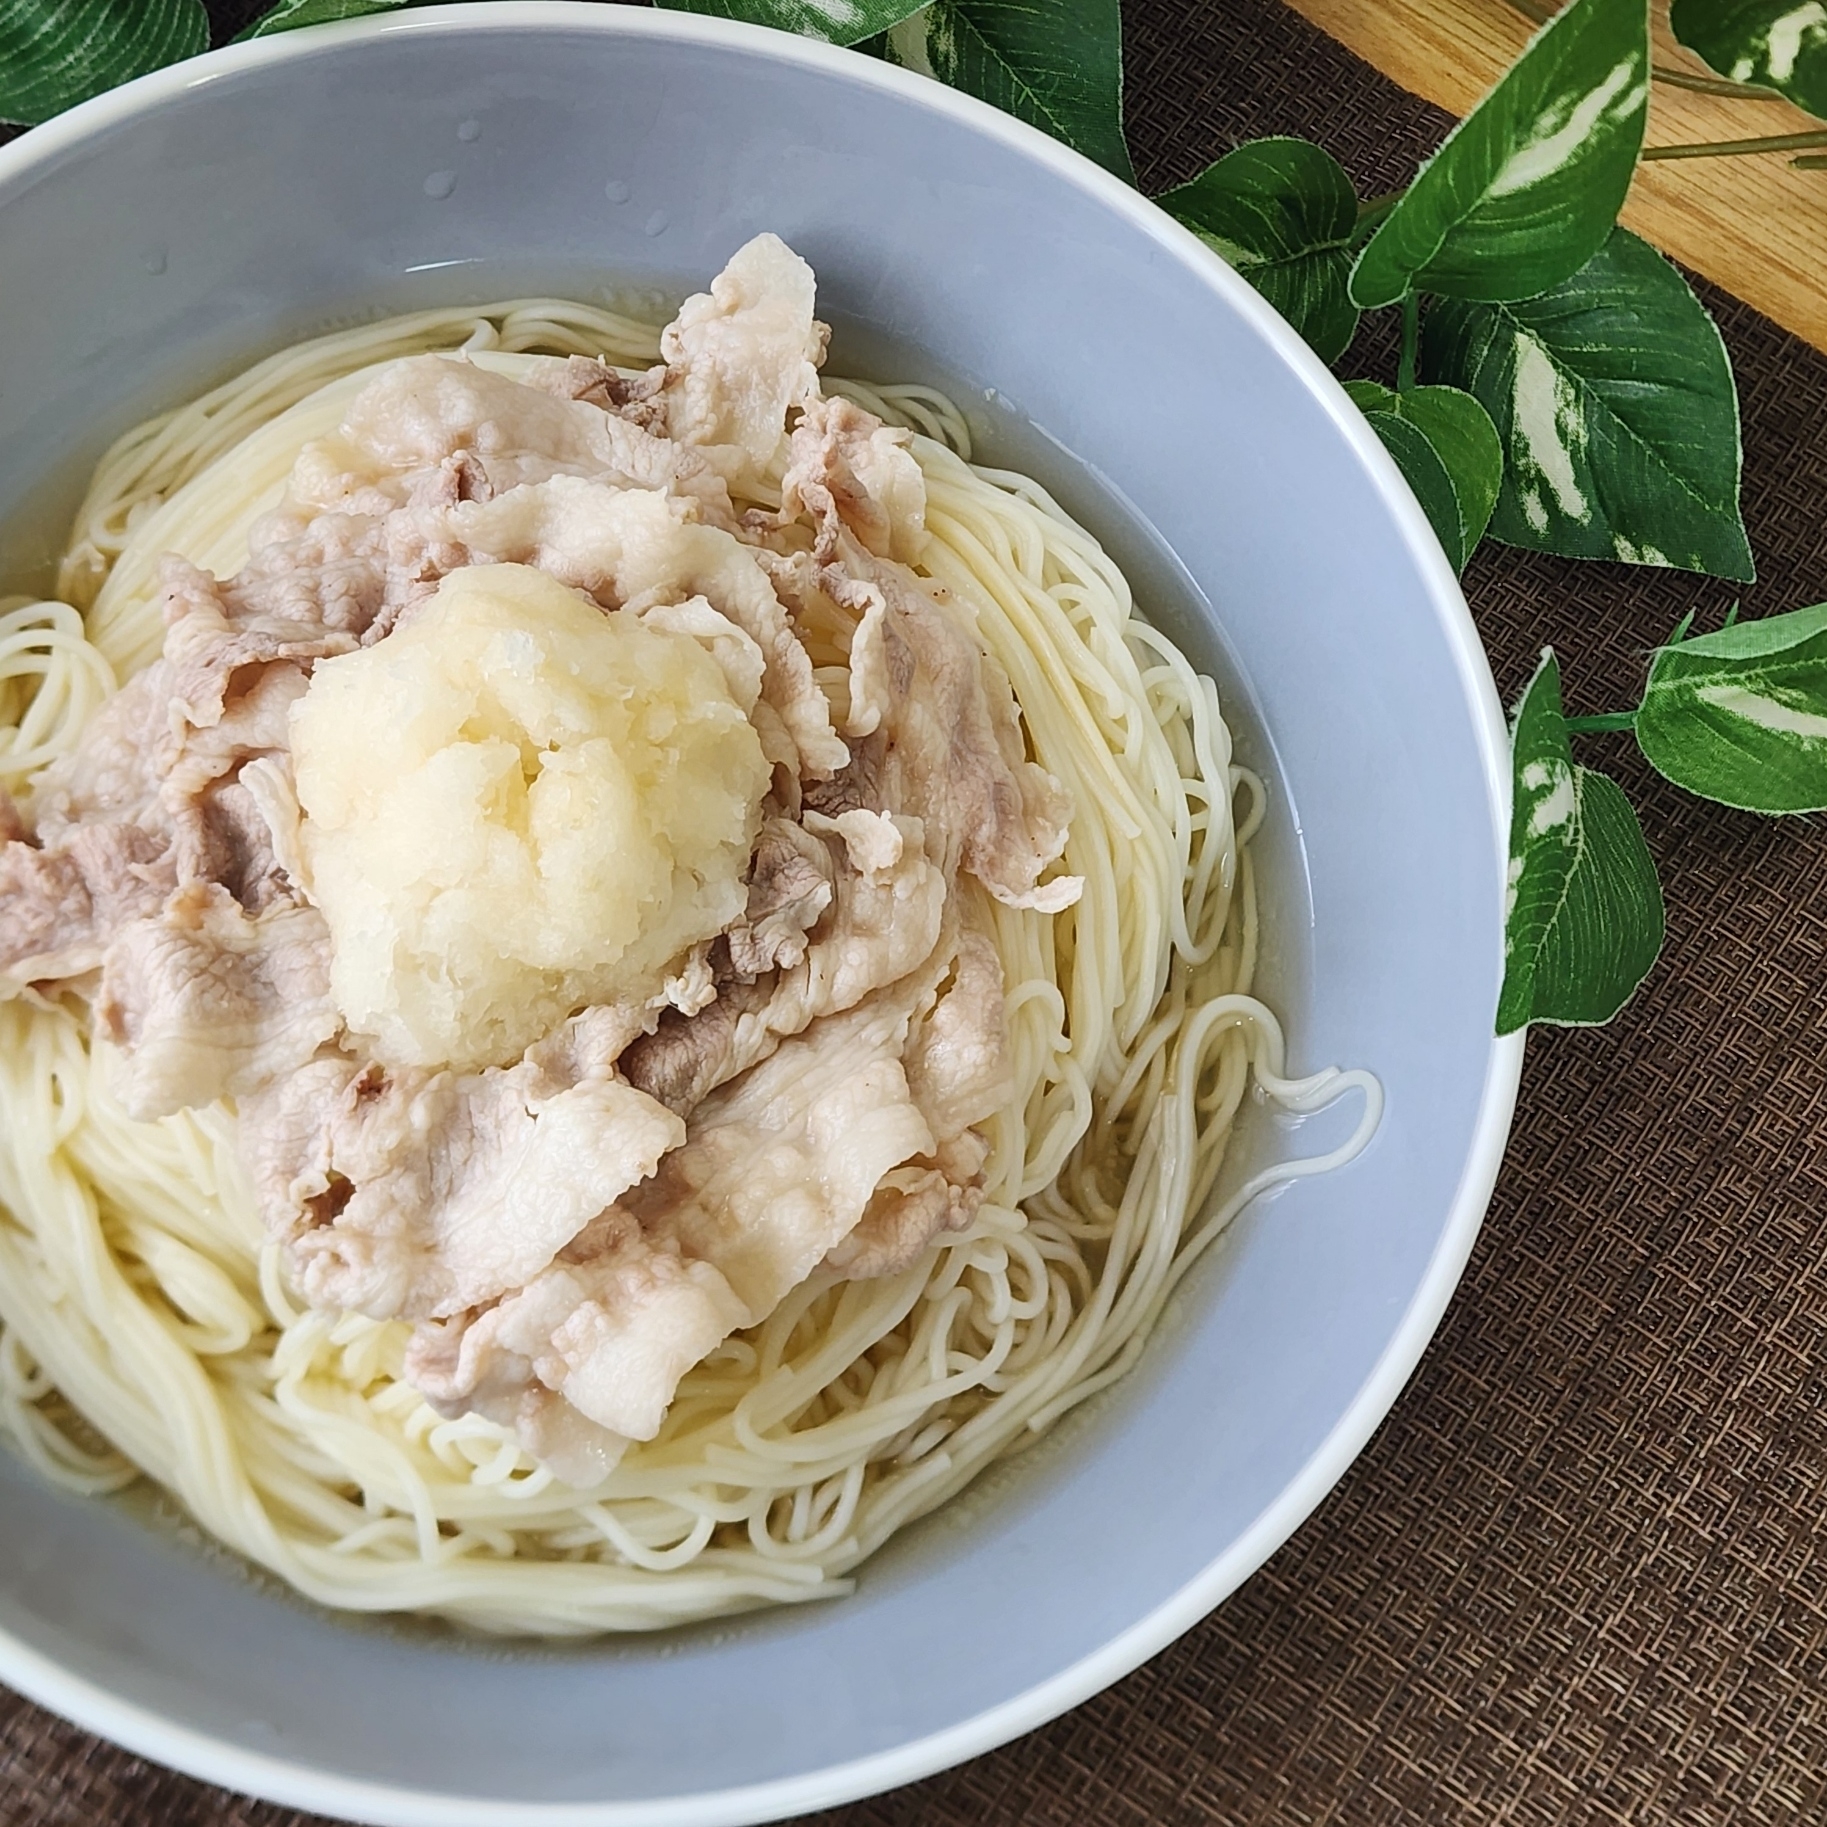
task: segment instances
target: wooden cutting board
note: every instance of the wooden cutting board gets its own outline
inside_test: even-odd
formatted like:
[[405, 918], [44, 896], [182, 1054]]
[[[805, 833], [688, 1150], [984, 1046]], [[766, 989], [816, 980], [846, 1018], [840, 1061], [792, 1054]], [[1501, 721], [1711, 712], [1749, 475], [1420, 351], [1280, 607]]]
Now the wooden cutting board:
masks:
[[[1817, 346], [1827, 350], [1827, 171], [1795, 170], [1784, 153], [1753, 156], [1659, 161], [1641, 166], [1622, 220], [1656, 245]], [[1511, 62], [1535, 28], [1505, 0], [1287, 0], [1296, 11], [1409, 90], [1459, 115], [1464, 113]], [[1825, 124], [1782, 100], [1736, 100], [1702, 95], [1658, 82], [1652, 88], [1649, 145], [1666, 145], [1735, 140], [1819, 129]], [[1657, 0], [1657, 63], [1699, 73], [1705, 67], [1674, 43], [1666, 28], [1667, 0]]]

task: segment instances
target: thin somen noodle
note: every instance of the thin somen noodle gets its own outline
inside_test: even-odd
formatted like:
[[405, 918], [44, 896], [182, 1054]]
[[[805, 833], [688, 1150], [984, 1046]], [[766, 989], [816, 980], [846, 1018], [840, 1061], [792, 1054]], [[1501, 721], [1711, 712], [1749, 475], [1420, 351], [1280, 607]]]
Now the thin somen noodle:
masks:
[[[1264, 784], [1235, 761], [1214, 685], [1134, 610], [1127, 582], [1094, 540], [1028, 478], [974, 465], [964, 417], [931, 388], [827, 382], [826, 389], [907, 430], [927, 490], [925, 573], [974, 608], [980, 638], [1011, 680], [1033, 757], [1062, 784], [1074, 808], [1063, 866], [1084, 883], [1078, 904], [1050, 914], [973, 894], [1003, 966], [1015, 1094], [989, 1123], [985, 1199], [968, 1229], [941, 1235], [914, 1267], [871, 1281], [817, 1274], [687, 1372], [659, 1430], [588, 1489], [565, 1484], [495, 1421], [441, 1416], [402, 1375], [409, 1326], [305, 1306], [255, 1211], [228, 1103], [135, 1122], [113, 1091], [108, 1053], [76, 996], [30, 993], [0, 1004], [0, 1425], [43, 1475], [75, 1491], [104, 1492], [144, 1475], [170, 1490], [211, 1534], [326, 1605], [439, 1614], [494, 1632], [567, 1634], [656, 1627], [769, 1602], [833, 1595], [874, 1548], [1130, 1367], [1187, 1268], [1244, 1204], [1275, 1183], [1342, 1164], [1375, 1130], [1381, 1091], [1362, 1070], [1286, 1078], [1282, 1029], [1254, 994], [1260, 918], [1248, 844], [1264, 813]], [[225, 577], [247, 558], [249, 524], [277, 501], [303, 444], [332, 432], [363, 385], [400, 357], [449, 350], [518, 378], [563, 355], [645, 366], [659, 353], [655, 329], [585, 305], [538, 299], [404, 317], [298, 344], [126, 436], [102, 460], [76, 522], [54, 602], [0, 597], [0, 787], [18, 794], [161, 649], [157, 562], [170, 551]], [[1355, 1088], [1365, 1107], [1355, 1134], [1331, 1154], [1271, 1166], [1211, 1205], [1234, 1126], [1253, 1089], [1282, 1110], [1310, 1112]], [[814, 650], [820, 684], [841, 693], [841, 654]]]

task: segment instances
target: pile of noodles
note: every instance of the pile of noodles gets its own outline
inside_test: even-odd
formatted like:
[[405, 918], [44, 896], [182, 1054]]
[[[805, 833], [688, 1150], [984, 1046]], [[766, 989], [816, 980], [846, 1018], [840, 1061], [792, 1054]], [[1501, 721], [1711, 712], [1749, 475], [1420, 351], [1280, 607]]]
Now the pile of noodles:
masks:
[[[894, 1278], [846, 1283], [815, 1274], [758, 1327], [730, 1338], [684, 1378], [661, 1432], [589, 1490], [564, 1485], [489, 1421], [442, 1419], [400, 1375], [407, 1324], [308, 1310], [292, 1295], [243, 1182], [226, 1104], [143, 1124], [123, 1115], [78, 999], [0, 1003], [0, 1424], [45, 1476], [81, 1492], [155, 1479], [219, 1540], [331, 1607], [441, 1614], [496, 1633], [631, 1630], [842, 1591], [865, 1555], [1132, 1364], [1180, 1275], [1242, 1205], [1270, 1184], [1347, 1159], [1375, 1129], [1381, 1096], [1368, 1073], [1331, 1071], [1287, 1081], [1277, 1020], [1252, 994], [1259, 923], [1247, 843], [1263, 812], [1262, 785], [1235, 763], [1213, 684], [1133, 611], [1128, 585], [1096, 543], [1026, 477], [973, 466], [963, 418], [931, 389], [830, 385], [912, 432], [929, 494], [927, 571], [975, 608], [983, 637], [1012, 679], [1036, 759], [1065, 785], [1076, 807], [1064, 867], [1086, 883], [1079, 905], [1055, 917], [995, 905], [1018, 1094], [992, 1125], [987, 1197], [975, 1222]], [[243, 562], [248, 522], [276, 500], [302, 442], [330, 431], [377, 363], [456, 348], [515, 375], [572, 352], [643, 366], [658, 354], [654, 329], [590, 307], [540, 299], [403, 317], [296, 346], [119, 440], [94, 475], [53, 602], [0, 597], [0, 787], [27, 795], [34, 771], [70, 749], [101, 702], [160, 650], [156, 563], [173, 550], [225, 577]], [[1358, 1086], [1366, 1107], [1356, 1135], [1334, 1154], [1270, 1168], [1206, 1211], [1235, 1120], [1253, 1085], [1281, 1107], [1304, 1112]]]

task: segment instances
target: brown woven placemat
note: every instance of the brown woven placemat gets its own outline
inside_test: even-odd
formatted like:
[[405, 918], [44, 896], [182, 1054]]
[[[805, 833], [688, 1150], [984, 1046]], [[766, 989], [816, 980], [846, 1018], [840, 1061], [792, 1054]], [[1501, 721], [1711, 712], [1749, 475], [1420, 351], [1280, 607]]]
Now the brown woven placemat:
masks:
[[[1827, 1536], [1818, 1524], [1827, 1433], [1827, 1287], [1821, 1206], [1827, 1200], [1826, 825], [1760, 821], [1683, 800], [1609, 737], [1604, 754], [1640, 809], [1670, 896], [1670, 944], [1660, 972], [1613, 1030], [1536, 1036], [1510, 1152], [1486, 1229], [1438, 1337], [1391, 1417], [1313, 1520], [1222, 1609], [1129, 1679], [1030, 1737], [930, 1781], [816, 1818], [816, 1827], [1403, 1827], [1630, 1823], [1637, 1827], [1774, 1827], [1827, 1815]], [[1369, 195], [1401, 182], [1444, 124], [1269, 0], [1128, 0], [1130, 125], [1145, 189], [1182, 180], [1242, 136], [1305, 132], [1333, 148]], [[1515, 694], [1544, 642], [1559, 647], [1574, 710], [1610, 709], [1632, 700], [1646, 652], [1690, 606], [1717, 620], [1730, 593], [1702, 579], [1569, 564], [1488, 548], [1465, 580], [1504, 693]], [[1745, 610], [1769, 614], [1827, 596], [1827, 361], [1729, 300], [1712, 296], [1740, 377], [1746, 424], [1747, 512], [1763, 575]], [[0, 1690], [0, 1821], [7, 1827], [303, 1827], [306, 1817], [232, 1797], [131, 1758]], [[255, 8], [212, 7], [229, 31]]]

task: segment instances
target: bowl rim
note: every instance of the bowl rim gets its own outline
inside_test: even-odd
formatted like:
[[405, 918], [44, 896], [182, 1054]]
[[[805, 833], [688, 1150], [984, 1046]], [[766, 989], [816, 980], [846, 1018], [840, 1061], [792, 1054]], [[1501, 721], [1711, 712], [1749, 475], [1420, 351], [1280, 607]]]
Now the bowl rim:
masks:
[[[394, 1827], [741, 1827], [838, 1805], [937, 1773], [1039, 1727], [1123, 1677], [1190, 1629], [1254, 1573], [1318, 1506], [1387, 1415], [1435, 1332], [1481, 1227], [1508, 1139], [1526, 1043], [1521, 1033], [1492, 1037], [1471, 1145], [1439, 1242], [1389, 1343], [1354, 1399], [1290, 1483], [1245, 1532], [1175, 1594], [1093, 1652], [1011, 1699], [932, 1735], [818, 1771], [688, 1795], [630, 1801], [523, 1803], [441, 1794], [328, 1773], [289, 1759], [250, 1751], [125, 1700], [0, 1628], [0, 1681], [86, 1729], [185, 1774], [282, 1805]], [[377, 38], [507, 29], [523, 35], [557, 30], [733, 49], [869, 86], [1006, 143], [1126, 218], [1251, 322], [1304, 383], [1370, 475], [1423, 577], [1475, 728], [1500, 867], [1511, 802], [1508, 728], [1486, 655], [1456, 577], [1416, 500], [1375, 433], [1319, 358], [1256, 291], [1201, 240], [1131, 186], [1064, 144], [995, 108], [923, 76], [815, 39], [694, 12], [590, 4], [587, 0], [470, 0], [327, 24], [235, 43], [141, 77], [40, 124], [0, 150], [0, 207], [13, 183], [77, 150], [89, 137], [223, 78]]]

